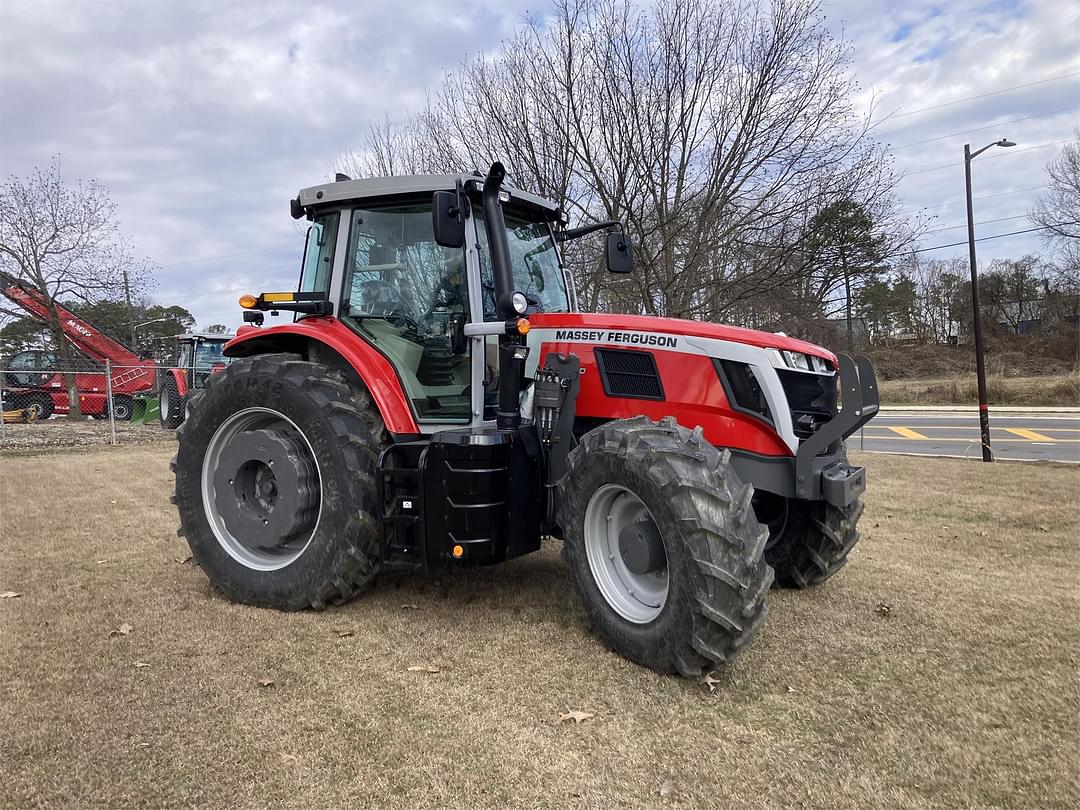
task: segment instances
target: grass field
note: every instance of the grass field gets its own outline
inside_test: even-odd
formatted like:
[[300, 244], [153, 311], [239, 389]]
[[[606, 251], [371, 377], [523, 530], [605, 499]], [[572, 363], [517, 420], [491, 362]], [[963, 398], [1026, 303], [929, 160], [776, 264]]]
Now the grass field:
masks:
[[[808, 593], [772, 592], [770, 618], [756, 644], [714, 685], [654, 675], [603, 649], [585, 627], [555, 544], [540, 554], [475, 574], [446, 577], [385, 577], [369, 594], [341, 609], [287, 615], [229, 604], [212, 591], [175, 534], [167, 444], [0, 457], [0, 591], [22, 594], [0, 600], [0, 805], [14, 807], [724, 807], [1076, 807], [1080, 801], [1080, 505], [1080, 469], [864, 455], [871, 472], [863, 538], [848, 567], [822, 588]], [[596, 715], [578, 725], [557, 721], [569, 709]]]
[[[991, 405], [1080, 406], [1080, 374], [1074, 373], [1029, 377], [1010, 377], [990, 374], [987, 379], [988, 398]], [[879, 380], [881, 401], [885, 404], [913, 404], [926, 405], [949, 404], [970, 404], [978, 402], [977, 380], [974, 375], [969, 374], [950, 378]]]

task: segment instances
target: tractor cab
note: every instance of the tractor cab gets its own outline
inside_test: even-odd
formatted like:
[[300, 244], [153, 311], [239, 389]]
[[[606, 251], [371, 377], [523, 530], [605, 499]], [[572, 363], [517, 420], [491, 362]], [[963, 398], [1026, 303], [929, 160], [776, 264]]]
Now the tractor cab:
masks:
[[186, 378], [188, 388], [201, 388], [207, 376], [222, 368], [232, 360], [224, 354], [224, 346], [234, 336], [229, 334], [211, 333], [185, 333], [177, 336], [177, 368], [181, 370]]
[[[498, 378], [498, 330], [483, 325], [503, 327], [507, 316], [501, 315], [482, 199], [483, 176], [426, 177], [346, 180], [300, 192], [300, 203], [311, 215], [299, 288], [301, 294], [316, 295], [328, 302], [328, 310], [386, 357], [398, 375], [416, 419], [425, 424], [458, 424], [495, 419]], [[512, 189], [504, 189], [503, 231], [517, 303], [511, 314], [526, 318], [535, 313], [564, 313], [574, 310], [571, 284], [556, 247], [560, 211], [547, 200]], [[461, 202], [450, 218], [451, 238], [444, 235], [435, 202], [441, 191]]]

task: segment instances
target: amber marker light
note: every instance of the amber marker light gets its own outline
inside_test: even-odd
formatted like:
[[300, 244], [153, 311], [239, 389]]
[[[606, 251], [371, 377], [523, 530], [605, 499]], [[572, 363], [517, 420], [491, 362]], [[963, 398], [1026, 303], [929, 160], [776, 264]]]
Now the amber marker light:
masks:
[[531, 325], [529, 321], [524, 318], [520, 318], [522, 319], [518, 319], [516, 326], [518, 333], [522, 335], [526, 335], [530, 331]]
[[258, 298], [250, 294], [244, 294], [239, 299], [239, 303], [242, 308], [247, 309], [252, 309], [256, 307], [258, 302]]
[[462, 545], [454, 545], [452, 548], [452, 554], [455, 559], [459, 559], [464, 556], [465, 550]]

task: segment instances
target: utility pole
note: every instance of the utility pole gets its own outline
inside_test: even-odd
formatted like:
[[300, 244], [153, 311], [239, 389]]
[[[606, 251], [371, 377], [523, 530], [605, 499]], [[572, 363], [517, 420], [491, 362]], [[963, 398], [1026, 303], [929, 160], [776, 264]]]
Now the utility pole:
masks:
[[853, 329], [852, 322], [852, 308], [851, 291], [850, 274], [846, 257], [846, 252], [841, 248], [841, 261], [844, 277], [845, 287], [846, 311], [847, 351], [852, 355], [854, 351]]
[[1016, 144], [1004, 138], [972, 153], [969, 144], [964, 144], [965, 174], [967, 210], [967, 221], [973, 314], [973, 331], [975, 347], [982, 451], [983, 462], [993, 462], [993, 453], [991, 445], [985, 365], [976, 257], [971, 177], [971, 162], [977, 155], [994, 146], [1010, 147]]
[[126, 267], [122, 270], [126, 305], [129, 319], [131, 348], [137, 350], [136, 339], [136, 330], [130, 291], [128, 272]]

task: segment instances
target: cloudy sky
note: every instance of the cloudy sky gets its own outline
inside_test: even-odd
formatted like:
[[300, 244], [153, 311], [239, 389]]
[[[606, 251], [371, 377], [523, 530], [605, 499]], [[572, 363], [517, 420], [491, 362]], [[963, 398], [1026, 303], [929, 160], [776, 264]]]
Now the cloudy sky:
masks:
[[[0, 0], [0, 175], [24, 175], [59, 153], [66, 178], [96, 178], [110, 189], [127, 236], [159, 266], [154, 299], [188, 307], [202, 324], [239, 322], [236, 298], [243, 292], [293, 287], [302, 250], [302, 229], [288, 215], [288, 201], [299, 188], [329, 179], [336, 158], [361, 144], [369, 123], [419, 106], [445, 70], [515, 30], [526, 12], [542, 11], [545, 0], [359, 0], [302, 4], [272, 0], [245, 2]], [[853, 72], [863, 88], [862, 105], [876, 105], [880, 139], [892, 145], [897, 167], [907, 174], [899, 188], [904, 207], [937, 215], [923, 247], [964, 241], [963, 143], [978, 147], [1005, 136], [1019, 146], [988, 151], [973, 164], [978, 237], [1028, 228], [1027, 212], [1045, 184], [1044, 166], [1080, 124], [1080, 3], [1075, 0], [887, 0], [824, 0], [827, 24], [854, 45]], [[981, 261], [1040, 250], [1037, 234], [981, 242]], [[930, 252], [939, 258], [965, 254], [963, 246]]]

